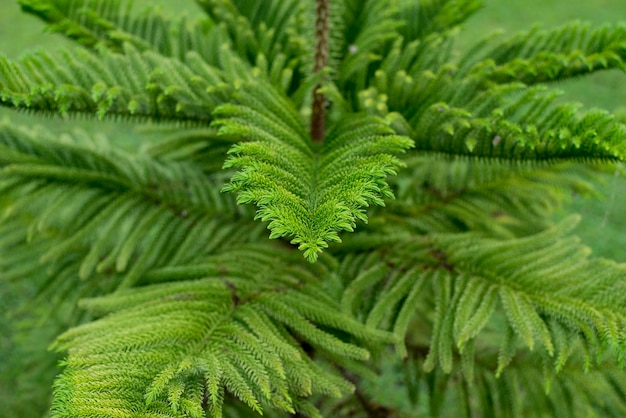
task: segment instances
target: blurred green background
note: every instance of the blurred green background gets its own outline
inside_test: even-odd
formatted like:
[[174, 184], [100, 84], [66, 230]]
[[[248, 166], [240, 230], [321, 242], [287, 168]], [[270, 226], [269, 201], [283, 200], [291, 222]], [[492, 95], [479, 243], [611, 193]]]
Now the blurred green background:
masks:
[[[626, 22], [626, 0], [485, 0], [486, 6], [469, 21], [459, 35], [458, 47], [461, 51], [477, 40], [497, 30], [511, 33], [529, 28], [534, 23], [548, 28], [574, 20], [585, 21], [595, 24]], [[28, 381], [33, 385], [50, 380], [54, 372], [50, 364], [46, 367], [38, 363], [36, 353], [40, 353], [42, 340], [49, 339], [50, 335], [31, 337], [40, 341], [17, 340], [8, 336], [21, 334], [14, 318], [16, 302], [32, 291], [26, 282], [9, 288], [0, 283], [0, 308], [4, 314], [0, 318], [0, 417], [29, 418], [46, 406], [47, 401], [36, 386], [18, 387], [14, 385], [16, 375], [30, 374], [34, 377]], [[574, 211], [584, 216], [577, 230], [583, 241], [593, 248], [595, 254], [626, 263], [626, 164], [601, 175], [601, 183], [598, 187], [599, 199], [586, 199], [575, 195], [558, 216]], [[0, 0], [0, 52], [14, 59], [32, 49], [54, 49], [69, 45], [69, 41], [44, 31], [44, 25], [37, 20], [21, 12], [16, 0]], [[585, 107], [598, 107], [619, 113], [626, 121], [626, 75], [616, 69], [557, 84], [564, 93], [563, 99], [585, 103]], [[133, 124], [110, 122], [65, 120], [58, 118], [43, 118], [0, 108], [0, 118], [9, 118], [15, 123], [28, 125], [41, 124], [56, 132], [70, 131], [77, 128], [95, 129], [103, 132], [124, 146], [133, 147], [137, 142]], [[186, 13], [192, 16], [200, 11], [191, 0], [135, 0], [135, 7], [140, 10], [155, 4], [174, 13]], [[19, 363], [7, 362], [6, 358], [19, 359]], [[30, 362], [28, 355], [36, 356]], [[383, 397], [391, 394], [379, 393]]]

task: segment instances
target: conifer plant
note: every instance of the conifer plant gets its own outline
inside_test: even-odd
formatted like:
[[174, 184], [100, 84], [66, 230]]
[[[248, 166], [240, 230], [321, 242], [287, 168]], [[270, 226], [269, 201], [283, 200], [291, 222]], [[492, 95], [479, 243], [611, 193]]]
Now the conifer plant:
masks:
[[611, 114], [560, 101], [550, 83], [626, 65], [626, 27], [576, 24], [487, 39], [466, 52], [454, 48], [459, 26], [482, 5], [479, 0], [196, 0], [203, 13], [193, 19], [170, 16], [154, 8], [142, 13], [127, 0], [18, 0], [23, 9], [78, 45], [55, 51], [29, 53], [16, 60], [0, 57], [0, 103], [37, 114], [121, 120], [158, 126], [168, 134], [140, 133], [140, 146], [123, 146], [96, 133], [76, 132], [58, 136], [38, 128], [0, 124], [0, 275], [5, 280], [35, 282], [39, 292], [28, 303], [50, 308], [42, 327], [60, 331], [51, 346], [64, 357], [53, 387], [51, 417], [58, 418], [330, 417], [626, 417], [626, 376], [621, 368], [626, 348], [626, 266], [592, 256], [572, 232], [577, 216], [555, 221], [554, 210], [573, 193], [592, 194], [594, 171], [626, 159], [626, 129]]

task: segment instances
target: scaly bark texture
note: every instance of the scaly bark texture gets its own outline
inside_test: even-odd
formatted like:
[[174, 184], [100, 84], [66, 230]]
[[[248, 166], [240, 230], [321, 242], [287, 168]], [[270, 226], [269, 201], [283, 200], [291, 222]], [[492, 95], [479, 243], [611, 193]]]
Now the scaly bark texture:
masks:
[[[316, 23], [315, 40], [314, 73], [317, 73], [327, 66], [329, 54], [330, 11], [330, 0], [316, 0]], [[311, 137], [314, 142], [322, 142], [324, 139], [325, 123], [325, 106], [326, 100], [325, 95], [319, 92], [320, 84], [314, 89], [311, 119]]]

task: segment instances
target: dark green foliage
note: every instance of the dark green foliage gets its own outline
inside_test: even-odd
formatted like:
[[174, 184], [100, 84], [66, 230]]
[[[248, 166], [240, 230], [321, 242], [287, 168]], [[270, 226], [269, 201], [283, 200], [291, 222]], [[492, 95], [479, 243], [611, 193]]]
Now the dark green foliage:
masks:
[[[17, 61], [0, 57], [0, 104], [38, 114], [123, 119], [139, 124], [156, 122], [169, 134], [158, 140], [144, 133], [137, 149], [123, 148], [102, 135], [78, 131], [58, 137], [39, 129], [0, 124], [0, 302], [19, 292], [31, 299], [24, 307], [11, 305], [12, 323], [0, 324], [11, 337], [0, 349], [19, 359], [19, 367], [3, 367], [16, 387], [38, 397], [29, 409], [10, 409], [9, 414], [37, 415], [49, 399], [39, 380], [47, 376], [55, 359], [39, 346], [21, 350], [18, 341], [49, 341], [65, 358], [55, 382], [50, 416], [72, 418], [291, 416], [492, 416], [623, 417], [626, 413], [626, 379], [622, 369], [626, 347], [626, 267], [596, 257], [572, 233], [577, 216], [553, 223], [555, 209], [572, 193], [594, 194], [594, 171], [626, 159], [626, 128], [609, 113], [560, 102], [548, 83], [609, 68], [624, 68], [626, 32], [622, 26], [594, 28], [579, 23], [484, 42], [464, 55], [453, 52], [458, 26], [481, 6], [477, 0], [331, 0], [328, 67], [314, 72], [316, 4], [315, 0], [197, 0], [203, 13], [193, 21], [166, 16], [154, 9], [138, 13], [130, 1], [78, 0], [19, 0], [23, 8], [80, 46], [60, 51], [30, 53]], [[311, 142], [312, 95], [326, 97], [324, 141]], [[382, 396], [391, 381], [403, 389], [395, 400]]]

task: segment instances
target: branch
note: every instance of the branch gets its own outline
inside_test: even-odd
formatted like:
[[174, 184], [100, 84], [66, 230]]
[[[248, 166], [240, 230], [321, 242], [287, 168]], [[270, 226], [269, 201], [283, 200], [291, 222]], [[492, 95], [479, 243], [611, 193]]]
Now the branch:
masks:
[[[316, 0], [316, 9], [315, 40], [316, 44], [315, 46], [314, 67], [313, 72], [317, 73], [327, 66], [329, 54], [330, 7], [330, 0]], [[326, 99], [324, 94], [319, 92], [321, 86], [321, 82], [315, 88], [313, 92], [313, 99], [311, 119], [311, 137], [314, 142], [323, 142], [324, 138], [325, 122], [325, 107]]]

